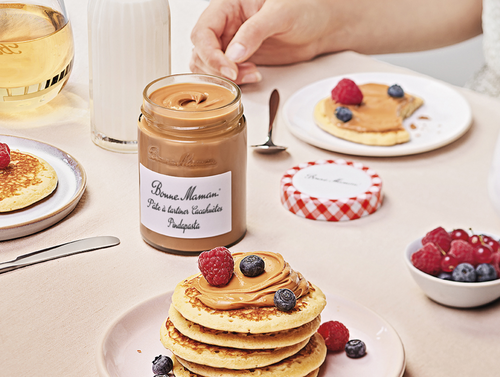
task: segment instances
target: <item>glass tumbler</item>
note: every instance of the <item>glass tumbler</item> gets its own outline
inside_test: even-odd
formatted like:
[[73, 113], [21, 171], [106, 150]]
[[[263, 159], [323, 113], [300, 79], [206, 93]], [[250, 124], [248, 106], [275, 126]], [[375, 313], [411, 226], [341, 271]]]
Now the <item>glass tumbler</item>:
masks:
[[168, 0], [88, 0], [89, 68], [90, 79], [89, 86], [91, 138], [96, 145], [107, 150], [123, 153], [137, 153], [137, 128], [138, 110], [142, 103], [142, 93], [146, 85], [153, 80], [170, 74], [170, 10]]
[[65, 7], [64, 0], [0, 0], [0, 112], [9, 112], [35, 109], [56, 97], [66, 83], [71, 72], [74, 54], [73, 34]]

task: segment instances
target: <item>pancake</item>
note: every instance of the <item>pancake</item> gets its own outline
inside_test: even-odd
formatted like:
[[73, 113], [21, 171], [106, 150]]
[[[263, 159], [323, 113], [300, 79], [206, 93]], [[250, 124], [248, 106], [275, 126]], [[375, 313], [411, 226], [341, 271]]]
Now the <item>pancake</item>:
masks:
[[[176, 361], [174, 356], [173, 361], [174, 359], [173, 367], [173, 371], [176, 377], [205, 377], [198, 374], [192, 373], [181, 364], [177, 361]], [[317, 377], [319, 372], [319, 368], [309, 373], [305, 376], [303, 377]], [[234, 375], [237, 376], [239, 375]]]
[[265, 333], [293, 329], [312, 321], [319, 315], [326, 305], [326, 298], [322, 291], [313, 284], [309, 283], [309, 292], [298, 299], [294, 308], [288, 312], [279, 311], [275, 306], [254, 307], [226, 310], [219, 310], [206, 306], [197, 298], [200, 294], [192, 285], [192, 280], [200, 278], [202, 274], [196, 274], [177, 284], [172, 297], [172, 304], [179, 313], [186, 319], [202, 326], [217, 330], [245, 333]]
[[170, 306], [169, 314], [169, 318], [177, 330], [186, 336], [194, 340], [208, 344], [245, 349], [266, 349], [289, 346], [310, 338], [314, 334], [321, 324], [321, 317], [319, 316], [304, 325], [292, 329], [275, 332], [256, 334], [232, 332], [216, 330], [207, 328], [186, 319], [172, 306]]
[[57, 188], [58, 178], [56, 172], [46, 161], [36, 156], [26, 152], [11, 151], [11, 161], [8, 167], [0, 170], [0, 212], [8, 212], [24, 208], [33, 204], [43, 199], [52, 193]]
[[220, 368], [243, 369], [259, 368], [276, 363], [296, 353], [306, 345], [309, 339], [307, 339], [294, 345], [279, 348], [263, 350], [253, 349], [243, 349], [224, 347], [206, 344], [191, 339], [178, 332], [170, 320], [167, 319], [160, 332], [161, 340], [164, 346], [177, 356], [181, 357], [186, 360], [199, 363], [208, 366]]
[[[403, 98], [393, 98], [387, 94], [388, 86], [381, 84], [358, 85], [363, 95], [363, 102], [359, 105], [344, 105], [333, 101], [331, 97], [325, 98], [318, 102], [314, 110], [314, 118], [317, 125], [325, 131], [335, 136], [352, 142], [369, 145], [384, 146], [389, 146], [404, 143], [410, 141], [410, 134], [403, 126], [403, 121], [423, 105], [424, 101], [419, 97], [405, 93]], [[349, 108], [354, 116], [347, 122], [343, 122], [335, 117], [335, 109], [340, 106]]]
[[193, 377], [198, 375], [205, 377], [301, 377], [308, 376], [311, 372], [313, 377], [325, 359], [327, 351], [325, 343], [321, 335], [315, 333], [305, 347], [301, 349], [298, 353], [277, 363], [262, 368], [258, 368], [241, 370], [236, 370], [221, 368], [215, 368], [188, 361], [175, 355], [174, 368], [174, 374], [178, 377], [182, 377], [186, 376]]

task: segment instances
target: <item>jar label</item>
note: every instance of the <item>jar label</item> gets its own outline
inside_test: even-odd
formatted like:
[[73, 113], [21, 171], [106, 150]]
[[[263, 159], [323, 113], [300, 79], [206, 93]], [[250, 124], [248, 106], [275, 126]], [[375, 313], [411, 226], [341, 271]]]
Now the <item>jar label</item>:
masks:
[[141, 222], [144, 226], [157, 233], [171, 237], [191, 239], [212, 237], [227, 233], [232, 230], [231, 217], [231, 171], [217, 175], [204, 177], [177, 177], [160, 174], [149, 169], [140, 164], [140, 196]]

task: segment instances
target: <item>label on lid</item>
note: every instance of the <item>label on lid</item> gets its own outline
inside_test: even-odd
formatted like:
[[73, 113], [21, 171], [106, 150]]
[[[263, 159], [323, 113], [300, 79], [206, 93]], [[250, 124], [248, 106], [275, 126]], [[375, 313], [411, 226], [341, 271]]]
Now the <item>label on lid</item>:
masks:
[[359, 163], [355, 163], [342, 160], [318, 160], [318, 161], [301, 164], [287, 171], [281, 181], [281, 202], [288, 210], [300, 216], [315, 220], [338, 221], [347, 221], [366, 216], [376, 211], [382, 203], [382, 182], [379, 176], [371, 169]]

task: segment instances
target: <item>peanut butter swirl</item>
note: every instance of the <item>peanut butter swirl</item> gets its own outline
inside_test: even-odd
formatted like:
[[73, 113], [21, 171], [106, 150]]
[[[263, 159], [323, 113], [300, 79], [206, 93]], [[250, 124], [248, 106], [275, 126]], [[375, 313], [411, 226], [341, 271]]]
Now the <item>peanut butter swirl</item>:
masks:
[[[227, 310], [244, 308], [249, 307], [269, 307], [274, 306], [274, 295], [277, 290], [284, 288], [289, 289], [293, 291], [297, 299], [305, 295], [309, 292], [309, 284], [305, 278], [299, 273], [293, 270], [280, 254], [270, 252], [260, 251], [258, 252], [234, 253], [233, 256], [235, 265], [234, 270], [234, 274], [228, 285], [221, 287], [216, 287], [209, 285], [205, 278], [201, 274], [192, 279], [189, 283], [199, 292], [198, 299], [207, 306], [217, 310]], [[254, 254], [260, 256], [265, 261], [265, 271], [260, 275], [256, 277], [248, 277], [243, 275], [239, 267], [240, 262], [245, 256]]]
[[191, 111], [211, 110], [220, 108], [234, 101], [235, 95], [225, 88], [220, 86], [209, 84], [178, 84], [167, 86], [157, 90], [150, 95], [150, 99], [155, 103], [166, 108], [174, 110]]

